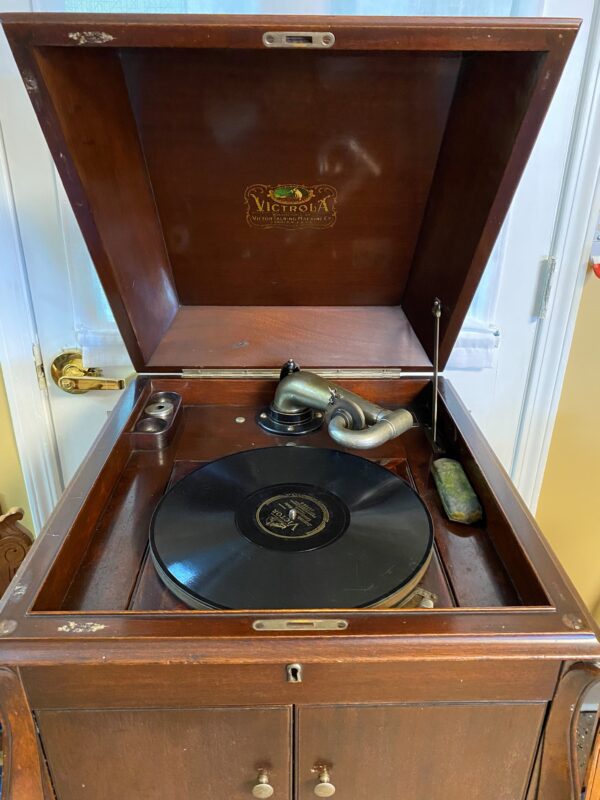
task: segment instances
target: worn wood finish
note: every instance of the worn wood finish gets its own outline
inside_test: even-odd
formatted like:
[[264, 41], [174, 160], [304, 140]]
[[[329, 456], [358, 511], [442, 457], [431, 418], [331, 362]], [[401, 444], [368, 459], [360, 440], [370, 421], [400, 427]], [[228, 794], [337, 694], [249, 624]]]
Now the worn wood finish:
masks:
[[[369, 54], [311, 51], [295, 54], [285, 50], [167, 50], [145, 48], [124, 51], [121, 60], [169, 254], [181, 306], [398, 306], [416, 243], [461, 60], [460, 53], [434, 54], [386, 53], [374, 60]], [[340, 213], [334, 226], [321, 230], [267, 230], [247, 225], [243, 202], [245, 188], [257, 183], [274, 185], [293, 178], [304, 185], [329, 184], [337, 190]], [[301, 342], [293, 327], [286, 335]], [[364, 113], [364, 98], [369, 97], [369, 115]], [[340, 94], [346, 97], [342, 107], [335, 101]], [[202, 181], [190, 180], [190, 175], [202, 175]], [[252, 365], [251, 350], [244, 363]]]
[[107, 504], [93, 539], [83, 558], [64, 599], [60, 607], [94, 610], [124, 609], [128, 607], [134, 581], [147, 545], [149, 525], [152, 514], [167, 485], [171, 464], [168, 453], [134, 452], [120, 478], [126, 490], [113, 494]]
[[[405, 372], [431, 368], [433, 297], [442, 300], [442, 364], [450, 350], [578, 29], [575, 21], [316, 17], [140, 17], [30, 14], [4, 17], [7, 36], [134, 363], [151, 372], [199, 367], [276, 368], [291, 355], [307, 367], [402, 367]], [[600, 659], [596, 628], [487, 444], [449, 384], [440, 382], [439, 431], [448, 455], [460, 458], [481, 500], [486, 521], [468, 529], [444, 519], [429, 474], [433, 451], [422, 426], [368, 454], [415, 485], [434, 518], [436, 549], [427, 579], [437, 583], [443, 604], [434, 610], [286, 610], [296, 622], [343, 618], [348, 628], [262, 632], [252, 625], [282, 612], [193, 611], [174, 604], [158, 587], [146, 553], [148, 519], [167, 484], [197, 464], [237, 450], [288, 442], [260, 431], [253, 418], [272, 399], [276, 381], [236, 375], [227, 378], [139, 377], [125, 395], [2, 601], [2, 662], [20, 673], [0, 672], [0, 713], [15, 725], [8, 762], [34, 767], [16, 774], [18, 799], [51, 797], [37, 749], [30, 708], [36, 715], [59, 797], [248, 797], [258, 767], [271, 765], [277, 797], [312, 797], [315, 761], [328, 762], [340, 796], [488, 798], [532, 800], [537, 780], [530, 780], [548, 705], [550, 714], [540, 775], [542, 786], [567, 786], [570, 712], [591, 667], [569, 671], [555, 691], [565, 663]], [[337, 227], [283, 231], [245, 227], [243, 191], [248, 183], [338, 181]], [[181, 423], [167, 448], [143, 452], [131, 429], [152, 392], [164, 390], [182, 395]], [[430, 418], [431, 380], [403, 375], [400, 379], [346, 380], [342, 385], [388, 407], [409, 406], [421, 424]], [[332, 30], [336, 47], [320, 52], [265, 51], [261, 35], [268, 30]], [[288, 682], [286, 664], [302, 663], [303, 682]], [[301, 443], [332, 447], [324, 431]], [[555, 788], [541, 791], [540, 800], [567, 800]], [[296, 742], [292, 735], [291, 706], [297, 708]], [[297, 785], [291, 791], [293, 745]]]
[[4, 755], [2, 781], [2, 797], [6, 800], [48, 800], [52, 797], [45, 767], [40, 751], [37, 736], [28, 703], [18, 675], [9, 669], [0, 668], [0, 721], [2, 725], [2, 746]]
[[282, 15], [201, 15], [71, 14], [39, 13], [33, 18], [28, 14], [2, 13], [2, 24], [15, 39], [24, 39], [31, 47], [56, 46], [81, 47], [81, 42], [68, 34], [86, 31], [108, 34], [109, 38], [97, 43], [105, 49], [124, 47], [189, 47], [263, 49], [262, 35], [265, 30], [282, 31], [329, 30], [335, 33], [337, 43], [345, 50], [479, 51], [545, 51], [558, 47], [565, 38], [571, 39], [581, 23], [578, 19], [464, 17], [330, 16]]
[[[183, 800], [197, 800], [200, 796], [244, 800], [250, 797], [260, 768], [267, 768], [278, 798], [289, 800], [291, 781], [291, 714], [288, 708], [251, 708], [209, 709], [163, 710], [42, 711], [37, 717], [52, 771], [52, 778], [60, 800], [105, 800], [109, 798], [179, 798]], [[81, 751], [93, 754], [92, 758], [80, 758]]]
[[[175, 444], [157, 454], [134, 452], [116, 485], [81, 564], [68, 577], [71, 586], [61, 589], [57, 584], [51, 593], [43, 592], [36, 604], [36, 610], [125, 610], [188, 610], [163, 585], [157, 577], [151, 560], [145, 554], [150, 515], [166, 487], [201, 464], [231, 453], [261, 447], [288, 444], [288, 438], [268, 435], [255, 424], [257, 407], [250, 405], [195, 405], [185, 407], [181, 432]], [[423, 430], [413, 429], [410, 433], [370, 452], [369, 458], [402, 466], [401, 475], [417, 489], [433, 516], [436, 547], [433, 562], [423, 586], [438, 594], [440, 608], [521, 606], [523, 602], [495, 549], [489, 534], [490, 522], [477, 526], [463, 526], [445, 519], [430, 473], [431, 448]], [[508, 527], [498, 514], [493, 498], [486, 498], [484, 505], [488, 519], [495, 528], [495, 538], [506, 538]], [[324, 428], [302, 439], [304, 445], [336, 448]], [[530, 600], [532, 580], [522, 582], [526, 603]], [[534, 599], [539, 604], [548, 606], [548, 599], [541, 595]], [[240, 417], [246, 421], [242, 425], [236, 422]]]
[[[97, 640], [107, 658], [143, 658], [144, 648], [126, 655], [128, 637], [152, 637], [152, 652], [170, 654], [189, 652], [180, 636], [208, 637], [200, 648], [206, 658], [212, 658], [218, 644], [233, 654], [240, 636], [275, 654], [286, 652], [282, 638], [254, 634], [251, 625], [256, 616], [235, 612], [185, 611], [179, 608], [149, 614], [146, 609], [124, 614], [105, 609], [101, 617], [87, 610], [83, 626], [72, 616], [83, 613], [75, 608], [59, 610], [69, 589], [83, 601], [88, 586], [95, 608], [112, 603], [98, 602], [98, 592], [111, 594], [110, 582], [80, 580], [77, 574], [96, 532], [104, 542], [127, 542], [127, 515], [116, 514], [115, 527], [101, 515], [112, 493], [111, 508], [127, 508], [130, 482], [124, 472], [129, 457], [126, 431], [152, 391], [180, 389], [185, 404], [181, 436], [175, 444], [177, 459], [169, 447], [159, 457], [167, 461], [207, 459], [244, 447], [273, 443], [252, 423], [254, 412], [272, 397], [274, 383], [270, 380], [194, 380], [142, 378], [128, 390], [96, 451], [96, 475], [88, 462], [35, 548], [37, 555], [16, 588], [4, 600], [6, 616], [18, 620], [18, 636], [13, 637], [6, 657], [20, 664], [30, 651], [45, 659], [55, 650], [68, 659], [93, 661], [93, 651], [85, 648], [84, 641]], [[540, 607], [520, 607], [518, 614], [504, 603], [497, 568], [504, 569], [495, 546], [482, 550], [479, 533], [473, 540], [477, 545], [473, 564], [464, 556], [462, 577], [458, 580], [444, 563], [445, 577], [450, 579], [453, 596], [465, 598], [477, 586], [497, 608], [493, 615], [480, 608], [465, 611], [345, 611], [351, 637], [332, 632], [320, 645], [325, 653], [362, 651], [361, 636], [368, 635], [372, 644], [363, 651], [367, 658], [389, 657], [394, 651], [393, 636], [411, 636], [411, 649], [395, 652], [401, 658], [442, 651], [451, 643], [459, 644], [464, 658], [495, 651], [516, 656], [528, 652], [546, 655], [581, 657], [598, 651], [593, 624], [571, 593], [540, 541], [536, 526], [516, 501], [513, 490], [449, 386], [442, 385], [439, 422], [453, 453], [456, 448], [474, 483], [494, 487], [482, 495], [491, 524], [485, 535], [515, 552], [510, 567], [510, 579], [526, 598], [531, 574], [547, 588]], [[345, 382], [349, 388], [388, 405], [407, 404], [426, 419], [430, 382], [423, 378], [395, 380], [358, 380]], [[98, 560], [88, 559], [89, 575], [111, 575], [110, 547], [91, 546]], [[473, 546], [463, 532], [448, 531], [438, 538], [439, 553], [444, 562], [443, 536], [448, 536], [465, 556]], [[410, 436], [372, 452], [378, 459], [406, 457], [404, 447]], [[119, 591], [122, 597], [141, 598], [134, 570]], [[481, 552], [498, 566], [487, 570], [488, 582], [482, 580]], [[315, 633], [297, 633], [298, 648], [308, 647]], [[312, 444], [329, 445], [326, 433], [311, 438]], [[412, 477], [426, 483], [427, 469], [415, 473], [413, 458]], [[151, 478], [151, 464], [146, 464], [146, 477], [139, 476], [140, 488]], [[241, 413], [248, 418], [244, 426], [231, 423]], [[143, 542], [138, 540], [137, 557], [142, 568]], [[36, 595], [35, 614], [26, 613]], [[425, 437], [417, 439], [417, 448], [425, 447]], [[461, 431], [467, 432], [468, 447]]]
[[[305, 367], [345, 367], [350, 363], [355, 367], [378, 368], [401, 366], [408, 371], [431, 370], [431, 362], [400, 307], [336, 307], [332, 305], [311, 307], [183, 306], [179, 310], [147, 365], [150, 371], [217, 366], [227, 368], [268, 368], [281, 363], [292, 355]], [[307, 280], [312, 280], [305, 269], [301, 275]]]
[[[86, 485], [80, 475], [68, 504], [63, 504], [47, 533], [39, 540], [31, 572], [27, 569], [18, 585], [19, 592], [5, 598], [5, 616], [17, 619], [17, 631], [7, 638], [6, 658], [12, 663], [51, 662], [54, 658], [73, 663], [94, 663], [100, 656], [106, 661], [145, 662], [151, 652], [153, 660], [191, 658], [206, 662], [238, 658], [250, 648], [275, 661], [310, 657], [316, 641], [323, 659], [358, 658], [368, 661], [411, 660], [444, 655], [449, 647], [464, 659], [488, 657], [494, 653], [513, 658], [532, 654], [557, 657], [588, 657], [598, 649], [592, 625], [574, 599], [569, 603], [569, 593], [548, 557], [540, 554], [535, 569], [554, 590], [549, 599], [559, 607], [522, 608], [517, 612], [500, 606], [493, 615], [481, 608], [468, 611], [346, 612], [349, 635], [332, 633], [324, 637], [306, 631], [290, 637], [256, 634], [251, 627], [255, 614], [168, 610], [150, 614], [146, 611], [95, 614], [73, 610], [22, 615], [38, 593], [39, 608], [58, 608], [90, 542], [106, 499], [96, 487], [115, 492], [125, 464], [107, 453], [119, 454], [123, 438], [112, 422], [98, 449], [99, 462], [106, 460], [103, 470]], [[258, 407], [272, 397], [272, 380], [210, 380], [140, 379], [123, 398], [125, 411], [117, 410], [122, 433], [151, 391], [181, 389], [187, 415], [206, 424], [205, 413], [212, 414], [218, 440], [227, 429], [236, 431], [221, 444], [239, 446], [238, 437], [247, 426], [230, 425], [239, 408], [201, 409], [198, 404], [219, 400], [243, 407], [249, 419], [247, 398]], [[474, 462], [471, 474], [495, 482], [494, 498], [507, 482], [496, 470], [480, 443], [482, 439], [459, 404], [451, 417], [442, 399], [439, 416], [449, 442], [464, 448], [461, 430], [469, 430], [469, 449]], [[417, 408], [427, 401], [428, 379], [348, 382], [348, 387], [393, 406], [394, 397]], [[512, 508], [497, 535], [510, 540], [518, 533], [519, 546], [527, 553], [539, 536], [532, 521]], [[208, 428], [195, 439], [194, 448], [212, 457], [219, 455]], [[51, 575], [44, 579], [44, 565], [54, 561]], [[381, 458], [394, 457], [394, 453], [382, 447]], [[449, 387], [442, 387], [448, 402], [453, 400]], [[57, 546], [65, 539], [63, 552], [56, 558]], [[411, 646], [398, 648], [398, 636]], [[578, 618], [581, 631], [574, 631], [572, 625]], [[100, 572], [109, 575], [111, 570], [104, 566]], [[329, 611], [318, 616], [336, 616]], [[498, 585], [492, 578], [491, 590]]]
[[538, 796], [539, 800], [581, 800], [581, 784], [576, 753], [576, 734], [579, 712], [586, 693], [591, 687], [600, 683], [600, 666], [580, 663], [571, 667], [561, 678], [547, 724], [542, 758]]
[[487, 524], [467, 526], [449, 521], [443, 511], [431, 474], [432, 452], [426, 441], [424, 431], [415, 429], [406, 434], [408, 459], [418, 492], [426, 504], [433, 518], [436, 540], [443, 562], [455, 589], [458, 605], [467, 607], [494, 606], [519, 606], [522, 602], [502, 562], [498, 557], [488, 535]]
[[[545, 705], [499, 705], [463, 705], [359, 707], [301, 707], [298, 712], [297, 745], [298, 750], [297, 793], [299, 800], [311, 800], [316, 780], [313, 767], [327, 764], [337, 794], [343, 797], [376, 797], [382, 800], [427, 798], [431, 800], [483, 800], [521, 800], [525, 795], [536, 745], [545, 711]], [[355, 757], [354, 742], [362, 742], [360, 759]]]
[[558, 678], [557, 662], [532, 662], [525, 659], [512, 660], [462, 661], [447, 659], [369, 663], [360, 658], [340, 658], [334, 662], [322, 658], [318, 645], [302, 657], [303, 683], [289, 684], [284, 665], [294, 662], [297, 653], [294, 642], [289, 642], [288, 657], [271, 658], [264, 649], [258, 656], [238, 659], [234, 664], [226, 658], [215, 664], [202, 663], [202, 658], [172, 659], [171, 663], [147, 663], [144, 667], [106, 663], [86, 666], [74, 665], [34, 666], [21, 668], [30, 703], [34, 709], [63, 708], [191, 707], [208, 705], [237, 706], [251, 701], [253, 705], [274, 703], [280, 705], [315, 703], [433, 703], [440, 699], [456, 703], [519, 702], [545, 703], [552, 699]]
[[464, 59], [423, 225], [420, 241], [415, 253], [414, 265], [403, 300], [403, 306], [421, 341], [429, 353], [434, 345], [430, 314], [434, 296], [441, 300], [443, 311], [440, 327], [440, 364], [446, 364], [502, 223], [560, 74], [556, 71], [557, 61], [563, 61], [571, 45], [564, 39], [554, 53], [493, 53], [473, 54]]
[[[276, 347], [296, 345], [306, 366], [397, 366], [419, 370], [429, 365], [432, 353], [430, 305], [437, 294], [443, 303], [441, 365], [447, 359], [561, 73], [579, 24], [573, 21], [373, 19], [334, 17], [228, 17], [142, 18], [5, 15], [4, 27], [136, 368], [162, 371], [175, 367], [269, 366], [283, 357]], [[309, 186], [326, 183], [337, 191], [337, 219], [331, 228], [257, 228], [247, 225], [243, 192], [251, 184], [274, 185], [290, 181]], [[265, 30], [306, 30], [306, 26], [335, 33], [335, 47], [326, 51], [266, 50], [261, 40]]]
[[[472, 483], [485, 505], [487, 514], [493, 524], [490, 528], [495, 548], [504, 555], [504, 560], [510, 570], [513, 581], [522, 587], [523, 597], [531, 597], [530, 601], [539, 602], [534, 598], [549, 597], [562, 616], [563, 623], [570, 613], [561, 602], [562, 587], [568, 586], [571, 594], [577, 596], [576, 590], [537, 526], [536, 522], [510, 480], [499, 460], [479, 430], [471, 415], [450, 382], [441, 378], [440, 385], [441, 397], [448, 413], [443, 415], [441, 425], [450, 441], [455, 440], [456, 455], [462, 463]], [[510, 553], [503, 532], [506, 523], [519, 534]], [[597, 627], [581, 603], [582, 612], [581, 623], [586, 618], [592, 630], [597, 631]], [[548, 566], [552, 563], [553, 568], [539, 569], [542, 563]]]
[[[173, 319], [178, 303], [154, 201], [151, 184], [146, 174], [143, 151], [139, 143], [118, 53], [102, 53], [95, 50], [78, 51], [53, 49], [35, 51], [33, 58], [38, 82], [53, 99], [50, 110], [47, 100], [41, 101], [46, 109], [41, 120], [46, 135], [59, 151], [55, 153], [57, 167], [68, 190], [93, 259], [108, 297], [114, 304], [120, 327], [137, 369], [148, 359]], [[139, 274], [140, 263], [144, 265], [143, 278]]]

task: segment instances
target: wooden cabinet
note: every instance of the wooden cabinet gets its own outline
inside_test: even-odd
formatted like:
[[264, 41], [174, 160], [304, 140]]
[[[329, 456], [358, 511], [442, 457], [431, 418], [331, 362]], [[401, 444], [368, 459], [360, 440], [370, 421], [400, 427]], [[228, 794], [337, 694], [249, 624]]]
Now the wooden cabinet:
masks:
[[111, 798], [142, 798], [149, 800], [172, 798], [179, 800], [245, 800], [251, 797], [259, 769], [266, 767], [276, 800], [290, 800], [292, 739], [291, 708], [136, 709], [104, 710], [45, 710], [38, 715], [38, 723], [58, 800], [107, 800]]
[[[529, 796], [538, 800], [581, 800], [573, 773], [573, 716], [586, 686], [598, 679], [599, 633], [450, 382], [433, 380], [433, 360], [444, 368], [579, 27], [572, 21], [313, 17], [143, 17], [3, 14], [4, 29], [138, 375], [127, 390], [6, 596], [1, 607], [0, 716], [8, 740], [4, 788], [5, 800], [49, 800], [49, 771], [58, 800], [235, 800], [250, 796], [259, 768], [269, 768], [275, 800], [314, 798], [316, 764], [328, 765], [338, 800], [523, 800], [542, 737], [539, 790], [534, 779]], [[188, 609], [161, 581], [148, 550], [150, 522], [161, 496], [192, 470], [229, 454], [293, 443], [255, 424], [273, 399], [280, 365], [290, 357], [383, 408], [409, 408], [417, 424], [368, 455], [413, 486], [431, 516], [436, 547], [422, 587], [438, 597], [434, 608], [291, 607], [285, 592], [271, 607]], [[432, 479], [432, 397], [437, 403], [436, 436], [446, 456], [460, 461], [484, 508], [481, 524], [468, 527], [446, 519]], [[294, 214], [273, 203], [274, 223], [250, 210], [248, 188], [299, 190]], [[138, 426], [148, 406], [165, 393], [177, 400], [170, 423], [151, 432]], [[332, 439], [325, 426], [301, 437], [301, 446], [331, 449]], [[323, 189], [336, 194], [335, 213], [302, 201]], [[302, 664], [302, 682], [288, 680], [287, 665]], [[328, 34], [328, 49], [308, 47], [319, 32]], [[298, 562], [296, 581], [312, 581], [311, 569]], [[302, 52], [270, 47], [274, 36]]]
[[545, 704], [442, 704], [438, 705], [413, 705], [305, 707], [298, 710], [297, 761], [297, 800], [314, 800], [314, 789], [317, 778], [312, 770], [318, 765], [327, 766], [339, 800], [374, 797], [378, 800], [487, 800], [520, 800], [525, 797], [535, 750], [545, 711]]
[[319, 768], [326, 767], [339, 800], [376, 796], [380, 800], [476, 800], [493, 797], [497, 800], [520, 800], [525, 796], [546, 707], [543, 703], [464, 704], [347, 706], [299, 706], [292, 726], [293, 707], [185, 709], [43, 710], [37, 717], [58, 800], [103, 800], [108, 797], [143, 797], [149, 800], [176, 796], [179, 800], [250, 799], [259, 769], [267, 769], [275, 800], [314, 800]]

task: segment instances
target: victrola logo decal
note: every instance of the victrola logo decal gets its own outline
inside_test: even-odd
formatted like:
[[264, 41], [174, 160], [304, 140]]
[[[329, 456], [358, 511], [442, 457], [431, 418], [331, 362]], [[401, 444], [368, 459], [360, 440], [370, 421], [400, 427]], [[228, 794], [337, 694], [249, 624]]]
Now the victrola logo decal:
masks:
[[303, 228], [321, 229], [332, 227], [336, 220], [336, 204], [337, 192], [332, 186], [324, 184], [309, 186], [297, 184], [283, 184], [273, 185], [255, 184], [245, 189], [246, 216], [247, 222], [251, 227], [298, 229]]

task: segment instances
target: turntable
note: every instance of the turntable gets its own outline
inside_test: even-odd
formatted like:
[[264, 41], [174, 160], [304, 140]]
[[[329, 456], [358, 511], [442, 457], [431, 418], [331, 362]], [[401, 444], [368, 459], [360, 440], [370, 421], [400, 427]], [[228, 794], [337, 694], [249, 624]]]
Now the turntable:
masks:
[[[4, 15], [4, 29], [137, 373], [23, 567], [3, 605], [0, 716], [10, 738], [5, 789], [9, 800], [138, 798], [300, 798], [320, 796], [461, 800], [575, 800], [579, 792], [570, 759], [572, 721], [585, 689], [597, 679], [600, 647], [593, 622], [443, 371], [577, 31], [574, 20], [138, 16]], [[467, 525], [448, 520], [431, 476], [432, 463], [443, 455], [460, 463], [484, 510], [481, 520]]]
[[392, 605], [403, 600], [423, 577], [432, 555], [433, 531], [430, 515], [417, 493], [397, 475], [362, 458], [334, 450], [300, 447], [274, 447], [232, 454], [197, 469], [177, 483], [158, 504], [151, 524], [150, 547], [157, 573], [174, 594], [193, 607], [234, 608], [351, 608]]

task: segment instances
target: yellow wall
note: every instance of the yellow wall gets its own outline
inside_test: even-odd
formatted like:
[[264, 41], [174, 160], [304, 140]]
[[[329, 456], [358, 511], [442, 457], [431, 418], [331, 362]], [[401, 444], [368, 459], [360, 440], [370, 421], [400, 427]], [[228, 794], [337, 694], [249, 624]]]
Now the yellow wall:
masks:
[[23, 522], [29, 530], [33, 530], [25, 486], [13, 432], [12, 423], [8, 406], [2, 373], [0, 368], [0, 507], [4, 513], [11, 506], [21, 506], [26, 512]]
[[577, 318], [575, 331], [538, 507], [537, 518], [541, 527], [584, 600], [600, 623], [600, 418], [600, 281], [590, 272], [587, 278]]

